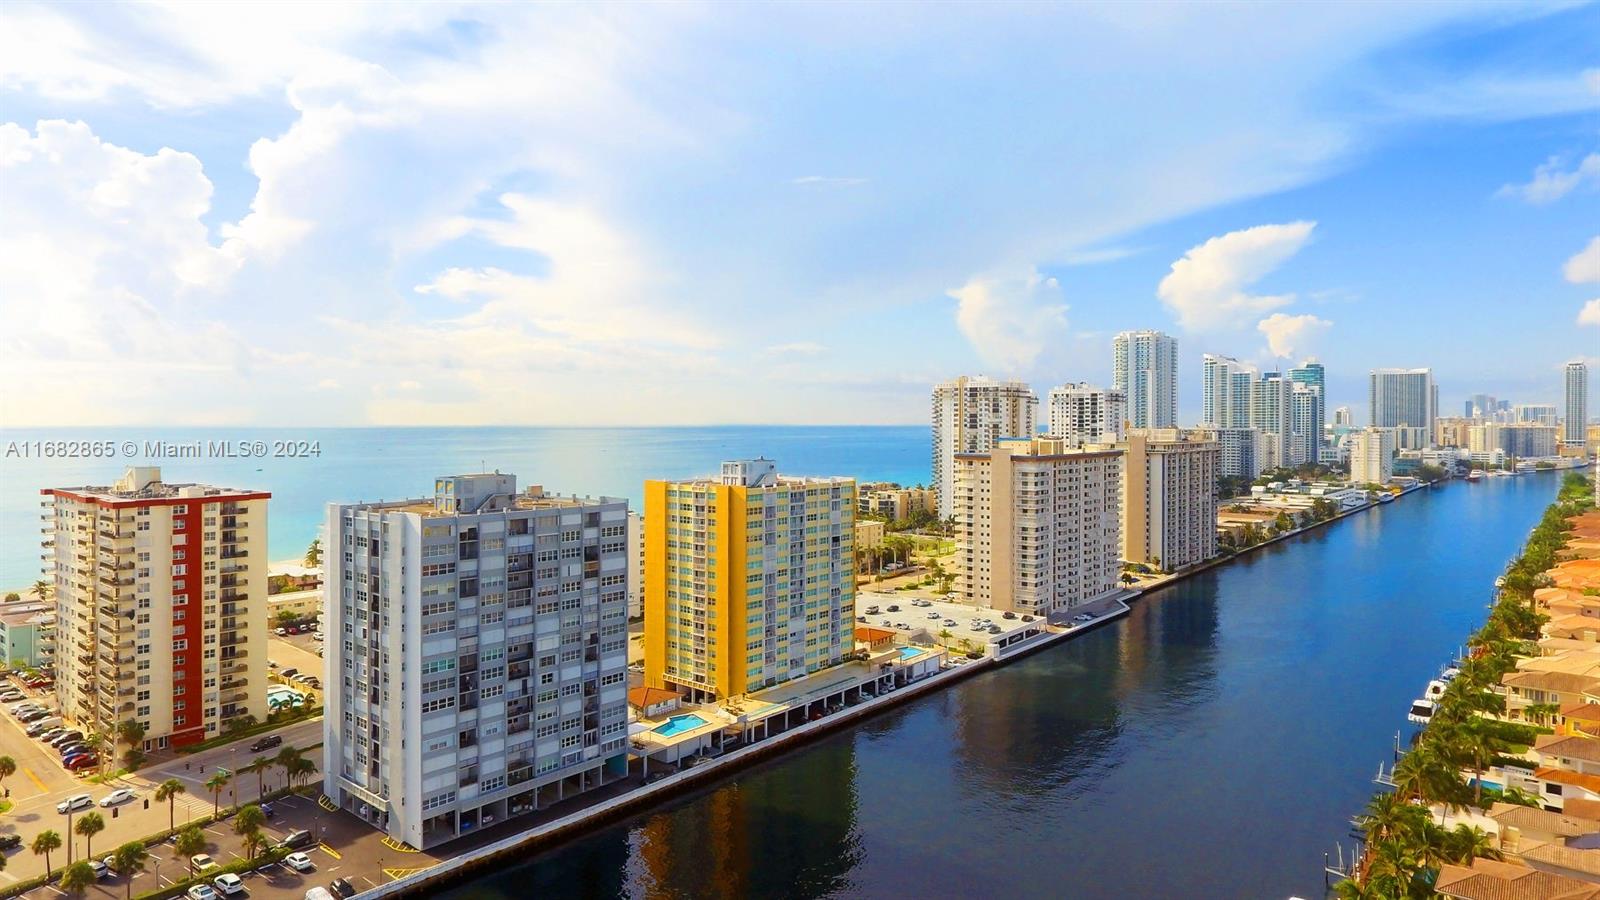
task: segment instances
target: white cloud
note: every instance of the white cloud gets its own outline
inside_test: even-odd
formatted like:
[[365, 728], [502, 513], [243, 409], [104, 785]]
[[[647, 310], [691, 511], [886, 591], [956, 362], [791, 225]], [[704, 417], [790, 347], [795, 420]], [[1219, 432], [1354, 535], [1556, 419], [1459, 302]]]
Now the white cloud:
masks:
[[1315, 355], [1317, 349], [1316, 342], [1334, 323], [1311, 314], [1290, 315], [1282, 313], [1274, 313], [1257, 323], [1257, 330], [1266, 337], [1270, 354], [1274, 357], [1284, 358]]
[[946, 294], [957, 301], [956, 322], [960, 330], [985, 362], [1004, 371], [1014, 373], [1031, 367], [1046, 349], [1066, 335], [1068, 307], [1063, 303], [1060, 287], [1056, 279], [1042, 276], [1035, 268], [1024, 274], [976, 277]]
[[770, 355], [785, 355], [814, 356], [825, 352], [827, 348], [822, 344], [811, 341], [801, 341], [767, 346], [764, 351]]
[[1596, 298], [1589, 301], [1581, 308], [1576, 320], [1577, 324], [1581, 326], [1593, 326], [1600, 327], [1600, 298]]
[[1070, 267], [1094, 265], [1118, 261], [1125, 259], [1144, 252], [1144, 247], [1124, 247], [1118, 246], [1097, 249], [1072, 251], [1064, 255], [1061, 260], [1061, 264]]
[[1535, 170], [1532, 180], [1528, 184], [1506, 185], [1499, 190], [1499, 195], [1518, 197], [1529, 203], [1541, 205], [1555, 202], [1585, 184], [1600, 184], [1600, 153], [1590, 153], [1569, 171], [1559, 157], [1552, 156]]
[[1310, 238], [1316, 222], [1300, 221], [1290, 223], [1262, 225], [1214, 237], [1193, 248], [1171, 266], [1171, 272], [1161, 280], [1156, 293], [1186, 331], [1205, 331], [1236, 326], [1253, 316], [1291, 303], [1293, 295], [1251, 295], [1244, 291], [1298, 252]]
[[1568, 282], [1576, 284], [1600, 283], [1600, 236], [1596, 236], [1580, 251], [1566, 261], [1563, 268], [1564, 277]]

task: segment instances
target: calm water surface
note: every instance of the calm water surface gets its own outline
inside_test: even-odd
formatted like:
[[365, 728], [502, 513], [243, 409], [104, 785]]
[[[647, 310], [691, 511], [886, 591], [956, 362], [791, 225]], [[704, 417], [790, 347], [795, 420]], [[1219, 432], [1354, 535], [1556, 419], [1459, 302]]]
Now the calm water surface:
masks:
[[523, 897], [1165, 897], [1276, 898], [1322, 895], [1321, 854], [1348, 833], [1348, 819], [1364, 802], [1409, 704], [1484, 615], [1490, 584], [1555, 493], [1558, 477], [1548, 474], [1451, 485], [1402, 499], [1148, 596], [1120, 623], [930, 696], [654, 811], [594, 833], [446, 895], [454, 900]]

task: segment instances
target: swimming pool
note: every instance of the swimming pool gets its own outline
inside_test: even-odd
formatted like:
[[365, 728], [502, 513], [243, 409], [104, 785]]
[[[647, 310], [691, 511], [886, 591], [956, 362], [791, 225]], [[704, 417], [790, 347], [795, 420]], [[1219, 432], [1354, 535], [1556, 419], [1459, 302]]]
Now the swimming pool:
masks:
[[900, 647], [900, 655], [903, 660], [909, 660], [921, 655], [926, 652], [920, 648], [912, 647]]
[[707, 724], [707, 720], [696, 714], [682, 714], [671, 717], [667, 722], [652, 729], [652, 731], [665, 737], [671, 737], [694, 729]]

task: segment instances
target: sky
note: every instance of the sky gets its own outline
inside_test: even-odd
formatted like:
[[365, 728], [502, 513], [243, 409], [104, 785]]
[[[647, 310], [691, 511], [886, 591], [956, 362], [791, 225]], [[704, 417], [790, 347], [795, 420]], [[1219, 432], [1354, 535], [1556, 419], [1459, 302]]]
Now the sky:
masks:
[[1197, 4], [10, 4], [0, 18], [0, 427], [108, 426], [831, 423], [924, 423], [930, 384], [962, 373], [1022, 377], [1040, 392], [1065, 381], [1109, 382], [1115, 332], [1159, 328], [1180, 340], [1180, 419], [1198, 420], [1201, 353], [1224, 353], [1266, 364], [1315, 356], [1328, 368], [1329, 409], [1348, 404], [1364, 420], [1368, 368], [1432, 366], [1447, 413], [1471, 393], [1558, 404], [1563, 362], [1586, 357], [1600, 370], [1600, 5], [1467, 3]]

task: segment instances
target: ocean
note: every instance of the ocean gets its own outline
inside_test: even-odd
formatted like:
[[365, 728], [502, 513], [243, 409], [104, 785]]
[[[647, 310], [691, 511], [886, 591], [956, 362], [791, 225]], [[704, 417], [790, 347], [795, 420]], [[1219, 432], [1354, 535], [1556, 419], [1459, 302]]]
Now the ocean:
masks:
[[[668, 428], [535, 428], [531, 427], [283, 429], [0, 429], [0, 588], [14, 591], [40, 578], [40, 488], [111, 484], [128, 465], [160, 465], [166, 482], [197, 482], [269, 491], [269, 556], [272, 562], [299, 558], [318, 534], [326, 503], [428, 496], [437, 475], [494, 470], [517, 474], [519, 485], [539, 484], [554, 492], [624, 497], [640, 510], [644, 480], [714, 473], [722, 460], [760, 456], [776, 460], [781, 472], [804, 475], [847, 475], [862, 480], [922, 483], [929, 481], [929, 429], [924, 426], [863, 427], [723, 426]], [[171, 443], [279, 441], [314, 442], [319, 455], [299, 458], [208, 458], [152, 459], [144, 455], [145, 444], [158, 441]], [[111, 441], [118, 451], [109, 459], [44, 459], [22, 456], [20, 445], [46, 441]], [[138, 447], [134, 456], [122, 456], [122, 444], [131, 441]]]

